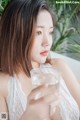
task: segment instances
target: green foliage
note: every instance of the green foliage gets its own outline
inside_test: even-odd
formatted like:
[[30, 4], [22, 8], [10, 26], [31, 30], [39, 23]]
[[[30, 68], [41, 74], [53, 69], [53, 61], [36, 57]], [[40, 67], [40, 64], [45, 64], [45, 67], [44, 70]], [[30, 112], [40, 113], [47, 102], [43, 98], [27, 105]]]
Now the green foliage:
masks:
[[80, 60], [79, 53], [80, 55], [80, 4], [56, 4], [56, 0], [54, 0], [53, 8], [55, 11], [55, 13], [57, 17], [57, 25], [55, 29], [53, 37], [53, 41], [52, 50], [58, 52], [58, 53], [73, 57], [74, 58], [78, 60]]
[[0, 0], [0, 15], [2, 15], [2, 13], [7, 4], [8, 4], [9, 0]]

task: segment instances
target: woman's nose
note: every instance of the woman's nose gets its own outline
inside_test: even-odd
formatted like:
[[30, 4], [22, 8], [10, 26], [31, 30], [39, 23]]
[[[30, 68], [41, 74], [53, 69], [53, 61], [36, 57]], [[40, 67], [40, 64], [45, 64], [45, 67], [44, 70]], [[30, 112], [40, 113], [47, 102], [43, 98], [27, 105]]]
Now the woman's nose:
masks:
[[42, 42], [42, 46], [49, 46], [49, 39], [48, 35], [44, 35], [43, 38]]

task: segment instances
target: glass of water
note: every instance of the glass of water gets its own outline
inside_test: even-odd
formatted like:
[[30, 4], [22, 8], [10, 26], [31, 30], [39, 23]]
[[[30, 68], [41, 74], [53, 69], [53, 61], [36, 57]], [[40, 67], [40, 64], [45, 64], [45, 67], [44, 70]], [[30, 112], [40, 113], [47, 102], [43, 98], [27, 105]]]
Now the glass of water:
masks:
[[[53, 91], [54, 89], [53, 94], [56, 92], [59, 92], [59, 87], [60, 79], [60, 75], [59, 71], [55, 68], [54, 68], [49, 64], [45, 64], [41, 65], [39, 68], [35, 68], [30, 71], [32, 82], [33, 89], [43, 84], [53, 85], [54, 86]], [[39, 93], [37, 94], [35, 99], [37, 99], [43, 96], [44, 93]], [[53, 111], [51, 105], [50, 107], [50, 115]]]
[[60, 79], [60, 75], [59, 71], [55, 68], [54, 69], [51, 65], [47, 64], [44, 64], [42, 65], [38, 68], [35, 68], [30, 71], [32, 82], [33, 88], [37, 87], [38, 86], [43, 84], [54, 85], [56, 89], [59, 85]]

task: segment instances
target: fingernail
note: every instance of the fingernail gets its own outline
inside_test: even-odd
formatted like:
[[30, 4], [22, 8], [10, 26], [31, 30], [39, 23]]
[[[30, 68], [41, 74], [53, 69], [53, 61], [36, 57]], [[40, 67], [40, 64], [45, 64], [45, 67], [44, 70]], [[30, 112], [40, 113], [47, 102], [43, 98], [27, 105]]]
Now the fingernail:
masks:
[[40, 98], [42, 95], [41, 93], [37, 93], [34, 99], [36, 100]]

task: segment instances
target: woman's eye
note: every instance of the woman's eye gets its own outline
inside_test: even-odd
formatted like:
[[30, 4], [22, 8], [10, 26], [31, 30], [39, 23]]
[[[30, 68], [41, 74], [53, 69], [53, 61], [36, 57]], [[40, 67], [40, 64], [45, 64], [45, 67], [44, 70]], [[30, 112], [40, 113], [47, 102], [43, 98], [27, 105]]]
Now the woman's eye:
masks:
[[41, 31], [37, 31], [36, 34], [39, 35], [43, 33]]
[[51, 35], [53, 35], [53, 31], [52, 31], [48, 33]]

